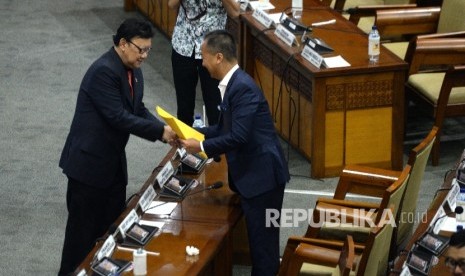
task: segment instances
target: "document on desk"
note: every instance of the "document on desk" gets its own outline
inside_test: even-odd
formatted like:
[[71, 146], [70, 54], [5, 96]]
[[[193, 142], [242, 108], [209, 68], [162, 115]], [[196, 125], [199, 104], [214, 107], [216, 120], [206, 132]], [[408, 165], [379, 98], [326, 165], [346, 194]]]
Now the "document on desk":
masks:
[[334, 68], [345, 67], [349, 67], [351, 66], [343, 57], [339, 55], [337, 56], [331, 57], [327, 57], [323, 59], [323, 65], [327, 68]]
[[263, 1], [257, 0], [259, 1], [249, 1], [249, 4], [253, 10], [258, 9], [256, 8], [263, 10], [270, 10], [275, 9], [275, 6], [268, 1]]
[[[162, 117], [165, 122], [169, 125], [178, 136], [179, 138], [184, 139], [193, 138], [199, 141], [201, 141], [205, 140], [204, 135], [193, 128], [189, 126], [172, 115], [160, 107], [160, 106], [156, 106], [156, 111], [160, 117]], [[208, 158], [206, 154], [203, 152], [199, 152], [199, 155], [204, 158]]]
[[148, 208], [145, 213], [149, 214], [160, 215], [170, 215], [177, 205], [177, 202], [171, 202], [157, 201], [153, 201]]

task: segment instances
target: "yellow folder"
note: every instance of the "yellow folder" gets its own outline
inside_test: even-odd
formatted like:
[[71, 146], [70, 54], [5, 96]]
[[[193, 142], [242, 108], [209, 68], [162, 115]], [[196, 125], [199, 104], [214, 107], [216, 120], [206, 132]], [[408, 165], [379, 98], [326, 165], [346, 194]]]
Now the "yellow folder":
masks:
[[[204, 135], [193, 128], [189, 126], [172, 115], [163, 109], [159, 106], [156, 106], [156, 111], [161, 118], [170, 126], [177, 135], [178, 137], [182, 139], [186, 139], [193, 138], [199, 141], [201, 141], [205, 140]], [[204, 158], [208, 158], [206, 154], [203, 152], [199, 152], [199, 155], [203, 157]]]

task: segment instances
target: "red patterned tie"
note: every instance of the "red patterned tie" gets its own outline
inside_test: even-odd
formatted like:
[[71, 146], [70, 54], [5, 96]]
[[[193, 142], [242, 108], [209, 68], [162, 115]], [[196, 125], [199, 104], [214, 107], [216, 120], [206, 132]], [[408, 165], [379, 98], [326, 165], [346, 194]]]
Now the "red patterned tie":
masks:
[[133, 90], [132, 79], [132, 71], [130, 70], [127, 71], [128, 78], [130, 89], [130, 90], [131, 99], [133, 99], [134, 94]]

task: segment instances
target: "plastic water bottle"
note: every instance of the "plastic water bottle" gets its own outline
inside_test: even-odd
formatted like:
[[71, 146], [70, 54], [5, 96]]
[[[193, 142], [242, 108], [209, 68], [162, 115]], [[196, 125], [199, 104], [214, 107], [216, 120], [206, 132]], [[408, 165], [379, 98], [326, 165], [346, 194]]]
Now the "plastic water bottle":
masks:
[[374, 24], [368, 36], [368, 54], [370, 63], [376, 63], [379, 61], [380, 49], [380, 38], [379, 33], [376, 26]]
[[192, 127], [196, 128], [200, 128], [204, 127], [204, 123], [202, 119], [200, 114], [196, 114], [194, 117], [194, 121]]

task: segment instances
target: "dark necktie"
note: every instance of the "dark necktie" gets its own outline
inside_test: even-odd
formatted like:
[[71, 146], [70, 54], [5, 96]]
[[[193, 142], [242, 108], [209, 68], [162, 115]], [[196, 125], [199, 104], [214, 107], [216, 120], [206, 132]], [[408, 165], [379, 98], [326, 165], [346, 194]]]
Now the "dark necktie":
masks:
[[131, 99], [133, 99], [134, 94], [132, 82], [132, 71], [130, 70], [127, 71], [129, 85], [130, 87], [130, 91]]

